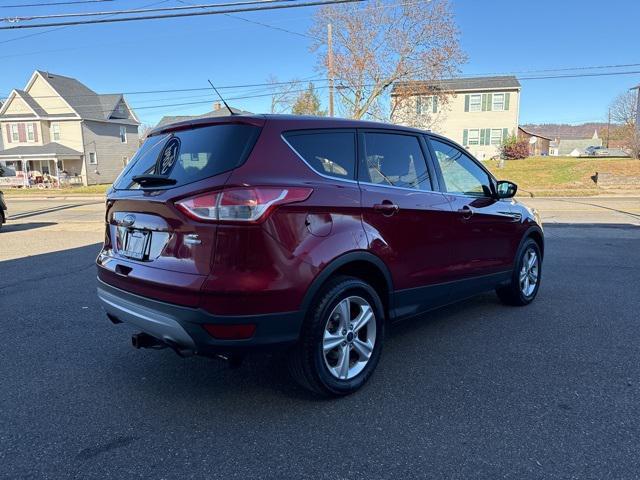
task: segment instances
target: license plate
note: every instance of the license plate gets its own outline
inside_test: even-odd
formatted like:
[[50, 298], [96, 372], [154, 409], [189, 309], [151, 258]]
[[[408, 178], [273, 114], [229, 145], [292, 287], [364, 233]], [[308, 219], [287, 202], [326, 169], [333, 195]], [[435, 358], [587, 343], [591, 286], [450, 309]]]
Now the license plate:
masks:
[[151, 238], [151, 232], [129, 229], [120, 227], [118, 230], [120, 253], [124, 256], [139, 260], [142, 260], [148, 252], [148, 248]]

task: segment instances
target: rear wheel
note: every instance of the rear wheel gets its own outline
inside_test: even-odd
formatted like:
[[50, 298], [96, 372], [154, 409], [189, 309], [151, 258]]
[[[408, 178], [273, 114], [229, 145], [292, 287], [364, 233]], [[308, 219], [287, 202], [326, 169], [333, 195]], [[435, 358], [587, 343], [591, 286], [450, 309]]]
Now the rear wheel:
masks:
[[338, 396], [350, 394], [358, 389], [369, 379], [376, 367], [381, 353], [384, 331], [384, 311], [379, 297], [375, 290], [365, 282], [357, 278], [343, 276], [330, 280], [310, 308], [302, 329], [300, 341], [290, 356], [290, 370], [294, 378], [304, 387], [314, 392], [329, 396]]
[[540, 249], [538, 245], [533, 239], [529, 238], [523, 244], [519, 250], [514, 266], [510, 284], [496, 288], [496, 292], [501, 301], [509, 305], [522, 306], [531, 303], [536, 296], [540, 286], [541, 276], [541, 267], [542, 263]]

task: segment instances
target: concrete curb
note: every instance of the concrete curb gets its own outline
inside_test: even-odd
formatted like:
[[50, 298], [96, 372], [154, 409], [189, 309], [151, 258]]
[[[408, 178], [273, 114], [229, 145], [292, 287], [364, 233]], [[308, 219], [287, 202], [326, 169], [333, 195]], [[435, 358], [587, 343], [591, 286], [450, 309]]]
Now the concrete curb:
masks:
[[59, 196], [53, 195], [49, 196], [43, 195], [4, 195], [5, 201], [9, 202], [12, 200], [34, 200], [43, 201], [49, 200], [53, 201], [62, 200], [90, 200], [105, 201], [106, 198], [105, 195], [101, 195], [89, 194], [85, 195], [79, 194], [74, 195], [69, 195]]

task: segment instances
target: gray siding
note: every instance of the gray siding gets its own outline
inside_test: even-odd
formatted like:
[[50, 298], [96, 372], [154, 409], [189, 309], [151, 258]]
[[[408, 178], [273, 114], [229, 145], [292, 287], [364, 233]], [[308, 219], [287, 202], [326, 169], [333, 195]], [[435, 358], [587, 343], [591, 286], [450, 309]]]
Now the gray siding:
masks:
[[[85, 160], [88, 184], [99, 184], [112, 183], [117, 177], [125, 165], [124, 159], [131, 160], [138, 147], [138, 127], [133, 125], [121, 125], [117, 123], [100, 122], [85, 120], [83, 124], [83, 133]], [[127, 132], [127, 143], [121, 143], [120, 136], [120, 126], [125, 127]], [[89, 163], [91, 152], [96, 153], [97, 165], [93, 165]]]

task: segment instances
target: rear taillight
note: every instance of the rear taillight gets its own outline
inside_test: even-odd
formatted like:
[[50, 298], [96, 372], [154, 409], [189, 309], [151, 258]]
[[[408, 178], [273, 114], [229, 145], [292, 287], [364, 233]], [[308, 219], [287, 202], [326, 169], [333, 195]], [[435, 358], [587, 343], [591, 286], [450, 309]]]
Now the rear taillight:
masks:
[[176, 206], [188, 216], [197, 220], [228, 222], [257, 222], [266, 217], [267, 213], [277, 206], [306, 200], [312, 192], [312, 188], [296, 187], [249, 187], [245, 188], [232, 188], [203, 194], [177, 201]]

